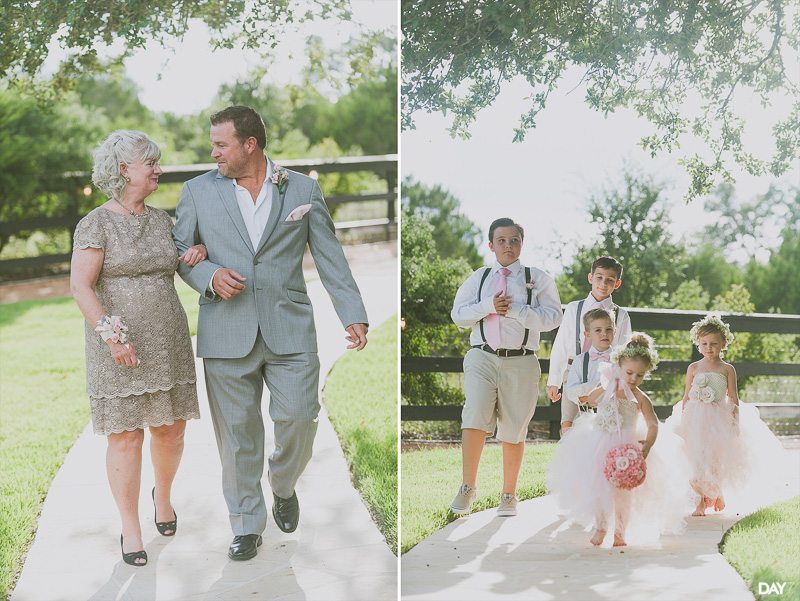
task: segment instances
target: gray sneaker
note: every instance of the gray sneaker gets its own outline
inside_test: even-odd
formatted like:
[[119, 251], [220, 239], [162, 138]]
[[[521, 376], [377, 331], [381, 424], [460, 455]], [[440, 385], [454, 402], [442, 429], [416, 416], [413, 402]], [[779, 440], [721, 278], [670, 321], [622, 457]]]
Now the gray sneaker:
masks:
[[517, 499], [515, 495], [511, 493], [501, 493], [500, 502], [497, 511], [498, 516], [513, 516], [517, 515]]
[[454, 514], [465, 514], [469, 512], [476, 497], [477, 488], [470, 486], [464, 482], [461, 486], [458, 492], [452, 502], [450, 508]]

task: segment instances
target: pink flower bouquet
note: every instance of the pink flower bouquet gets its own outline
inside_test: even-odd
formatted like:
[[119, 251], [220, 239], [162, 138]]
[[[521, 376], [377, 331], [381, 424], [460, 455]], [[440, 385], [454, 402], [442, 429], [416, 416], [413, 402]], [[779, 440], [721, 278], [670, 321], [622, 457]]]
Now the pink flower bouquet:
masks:
[[609, 450], [605, 458], [604, 475], [611, 484], [618, 488], [629, 490], [639, 486], [644, 480], [646, 476], [646, 463], [643, 455], [637, 445], [628, 443], [617, 446]]

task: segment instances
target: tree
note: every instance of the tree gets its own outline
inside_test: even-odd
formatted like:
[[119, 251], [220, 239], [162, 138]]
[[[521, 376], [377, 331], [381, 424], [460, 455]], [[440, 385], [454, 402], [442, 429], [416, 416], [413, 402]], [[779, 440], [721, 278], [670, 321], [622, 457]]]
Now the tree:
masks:
[[[613, 294], [615, 303], [623, 306], [646, 307], [665, 306], [670, 292], [676, 290], [686, 271], [685, 250], [672, 240], [668, 231], [669, 215], [661, 200], [659, 187], [648, 178], [625, 172], [621, 188], [604, 191], [599, 197], [592, 198], [588, 206], [590, 219], [597, 229], [595, 242], [579, 247], [573, 263], [567, 267], [561, 279], [569, 280], [581, 298], [587, 293], [588, 285], [586, 277], [595, 258], [601, 255], [611, 255], [621, 262], [624, 268], [622, 286]], [[562, 296], [562, 301], [566, 302], [573, 299]]]
[[[797, 77], [800, 22], [800, 0], [754, 0], [747, 2], [668, 0], [657, 2], [548, 2], [472, 0], [402, 0], [403, 51], [403, 128], [413, 127], [413, 113], [419, 109], [452, 115], [452, 133], [466, 136], [479, 111], [495, 102], [503, 83], [522, 76], [531, 86], [531, 109], [522, 115], [513, 135], [518, 142], [535, 126], [538, 115], [570, 66], [576, 65], [585, 70], [579, 86], [585, 84], [585, 103], [605, 115], [621, 108], [630, 108], [653, 124], [654, 132], [641, 138], [641, 145], [652, 154], [675, 151], [689, 133], [703, 141], [707, 152], [681, 158], [691, 178], [688, 200], [710, 192], [719, 181], [732, 181], [731, 164], [739, 165], [750, 174], [784, 174], [800, 150], [800, 106]], [[758, 158], [746, 149], [742, 139], [745, 123], [742, 99], [756, 97], [766, 105], [783, 96], [794, 100], [786, 112], [777, 116], [773, 130], [776, 151], [768, 158]], [[700, 107], [693, 115], [686, 108], [691, 101]]]
[[[6, 222], [43, 216], [60, 216], [73, 204], [89, 200], [81, 193], [84, 182], [77, 182], [62, 175], [66, 172], [91, 169], [91, 151], [106, 128], [107, 122], [102, 114], [97, 115], [79, 104], [74, 94], [68, 95], [63, 102], [53, 107], [41, 107], [32, 99], [20, 96], [17, 92], [0, 88], [0, 129], [3, 133], [3, 142], [0, 146], [0, 160], [4, 166], [0, 173], [0, 221]], [[8, 239], [3, 235], [0, 239], [0, 249]]]
[[800, 314], [800, 278], [798, 274], [800, 267], [800, 222], [796, 221], [786, 226], [782, 233], [782, 241], [779, 247], [771, 252], [768, 263], [764, 265], [751, 261], [746, 268], [746, 276], [748, 284], [753, 291], [753, 299], [757, 309], [762, 312], [771, 311], [778, 311], [791, 314]]
[[[745, 276], [739, 265], [728, 260], [728, 253], [726, 248], [718, 239], [705, 234], [699, 244], [688, 245], [686, 252], [686, 269], [685, 274], [686, 280], [699, 282], [708, 297], [713, 298], [719, 295], [726, 290], [733, 284], [743, 282]], [[675, 308], [700, 308], [675, 305]], [[708, 298], [706, 302], [702, 308], [706, 308], [708, 304]]]
[[309, 0], [303, 4], [286, 0], [206, 0], [202, 2], [175, 2], [171, 0], [129, 0], [125, 2], [106, 3], [83, 0], [64, 2], [60, 0], [8, 0], [1, 5], [0, 11], [3, 27], [0, 31], [0, 78], [33, 77], [38, 73], [47, 56], [49, 43], [55, 37], [61, 47], [70, 49], [72, 54], [64, 61], [58, 79], [60, 84], [82, 73], [96, 71], [99, 66], [97, 48], [121, 40], [125, 43], [125, 55], [136, 49], [142, 49], [150, 39], [165, 46], [187, 34], [192, 19], [202, 20], [209, 28], [215, 48], [273, 49], [288, 25], [322, 17], [332, 19], [350, 19], [349, 0]]
[[750, 202], [737, 200], [735, 188], [730, 184], [722, 184], [715, 191], [712, 197], [705, 201], [704, 208], [707, 212], [714, 213], [715, 221], [705, 228], [705, 235], [716, 247], [721, 247], [730, 252], [743, 251], [750, 260], [754, 260], [759, 250], [763, 249], [769, 231], [781, 230], [782, 224], [795, 222], [800, 219], [800, 188], [784, 189], [772, 185], [765, 194], [760, 195]]
[[[463, 347], [464, 340], [450, 319], [450, 312], [457, 289], [470, 273], [470, 267], [462, 257], [441, 259], [437, 254], [434, 242], [434, 227], [418, 215], [403, 208], [401, 223], [401, 314], [405, 324], [401, 337], [401, 357], [452, 354], [452, 348]], [[443, 374], [437, 373], [406, 374], [401, 375], [401, 387], [403, 399], [410, 404], [448, 404], [461, 402], [461, 392], [448, 384]]]
[[431, 225], [433, 229], [432, 241], [439, 256], [444, 258], [455, 257], [463, 257], [473, 269], [483, 264], [483, 260], [478, 250], [478, 242], [481, 238], [481, 232], [477, 225], [459, 211], [459, 200], [439, 185], [429, 187], [408, 177], [403, 180], [402, 193], [402, 205], [409, 213]]

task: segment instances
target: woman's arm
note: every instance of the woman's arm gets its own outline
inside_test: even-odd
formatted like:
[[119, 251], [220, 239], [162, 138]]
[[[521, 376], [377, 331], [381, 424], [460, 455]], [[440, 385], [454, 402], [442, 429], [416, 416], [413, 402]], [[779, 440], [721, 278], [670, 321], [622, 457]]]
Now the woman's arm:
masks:
[[642, 455], [646, 458], [656, 440], [658, 431], [658, 420], [656, 416], [650, 400], [643, 392], [637, 391], [639, 394], [636, 395], [639, 402], [641, 411], [647, 427], [647, 435], [645, 440], [638, 441], [642, 444]]
[[[95, 289], [96, 283], [103, 265], [104, 249], [89, 247], [74, 250], [71, 263], [70, 282], [70, 289], [73, 297], [87, 322], [93, 327], [101, 317], [108, 314], [96, 294]], [[130, 342], [127, 347], [119, 342], [106, 341], [117, 365], [126, 365], [134, 367], [138, 364], [134, 345]]]

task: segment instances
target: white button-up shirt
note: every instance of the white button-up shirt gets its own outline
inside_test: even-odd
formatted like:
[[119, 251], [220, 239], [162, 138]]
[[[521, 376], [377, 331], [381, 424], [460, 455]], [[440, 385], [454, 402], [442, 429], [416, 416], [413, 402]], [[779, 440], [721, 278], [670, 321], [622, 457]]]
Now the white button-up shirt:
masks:
[[[547, 386], [561, 386], [570, 361], [576, 355], [576, 315], [579, 301], [572, 301], [565, 308], [562, 323], [554, 340], [550, 358], [550, 370], [548, 374]], [[615, 315], [616, 327], [612, 347], [627, 342], [632, 333], [630, 317], [624, 309], [618, 308], [619, 316]], [[580, 340], [582, 345], [584, 340], [583, 316], [590, 310], [597, 308], [603, 308], [614, 314], [614, 305], [611, 295], [600, 302], [590, 293], [586, 298], [581, 311], [580, 322], [581, 320]]]
[[[579, 397], [588, 395], [600, 382], [600, 367], [604, 364], [608, 364], [610, 361], [596, 360], [591, 360], [591, 353], [594, 352], [599, 352], [592, 346], [589, 351], [576, 355], [570, 367], [567, 378], [563, 391], [564, 398], [580, 406]], [[583, 367], [584, 357], [588, 353], [590, 357], [588, 362], [587, 381], [583, 383]]]
[[235, 179], [232, 180], [238, 205], [254, 250], [257, 250], [269, 216], [272, 200], [271, 166], [268, 160], [266, 176], [255, 202], [247, 189], [239, 185]]
[[[552, 330], [560, 324], [562, 315], [560, 299], [554, 280], [545, 272], [537, 268], [530, 267], [531, 275], [534, 285], [531, 291], [531, 304], [527, 306], [527, 289], [525, 279], [525, 271], [520, 262], [517, 261], [506, 267], [512, 272], [507, 277], [507, 295], [511, 296], [511, 305], [506, 315], [500, 318], [502, 348], [515, 349], [521, 348], [526, 328], [530, 330], [525, 348], [536, 351], [539, 346], [540, 332]], [[496, 282], [500, 276], [498, 272], [502, 267], [496, 260], [481, 288], [481, 300], [477, 301], [478, 289], [486, 267], [478, 269], [461, 285], [456, 295], [451, 313], [452, 320], [459, 328], [472, 328], [470, 339], [471, 346], [485, 343], [480, 331], [480, 321], [495, 312], [493, 299]]]
[[[255, 202], [247, 189], [238, 185], [235, 179], [231, 180], [234, 187], [236, 200], [254, 250], [257, 250], [267, 222], [271, 208], [273, 187], [271, 182], [272, 170], [270, 162], [267, 158], [267, 167], [266, 176]], [[207, 288], [211, 293], [216, 294], [213, 285], [213, 277], [219, 269], [216, 269], [212, 275]]]

